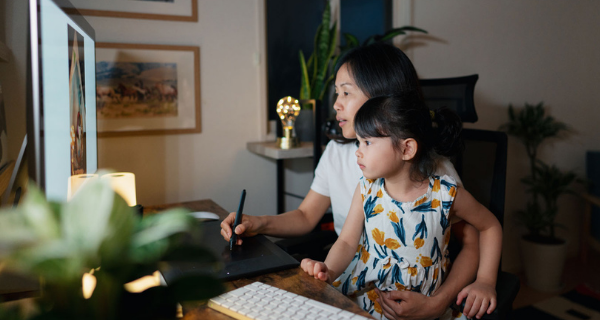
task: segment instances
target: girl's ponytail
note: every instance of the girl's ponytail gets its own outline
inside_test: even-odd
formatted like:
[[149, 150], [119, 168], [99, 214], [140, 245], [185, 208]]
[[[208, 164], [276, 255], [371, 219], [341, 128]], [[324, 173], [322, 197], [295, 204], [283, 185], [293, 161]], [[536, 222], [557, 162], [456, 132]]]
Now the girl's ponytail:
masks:
[[462, 122], [458, 115], [452, 110], [446, 107], [445, 107], [432, 111], [433, 133], [433, 148], [437, 154], [450, 157], [463, 151], [464, 145], [461, 136], [462, 126]]

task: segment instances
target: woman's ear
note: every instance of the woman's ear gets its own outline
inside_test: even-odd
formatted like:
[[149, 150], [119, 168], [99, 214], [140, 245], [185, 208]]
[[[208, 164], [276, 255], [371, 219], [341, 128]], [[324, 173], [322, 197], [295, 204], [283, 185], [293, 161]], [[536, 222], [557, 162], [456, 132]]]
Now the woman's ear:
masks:
[[417, 152], [418, 144], [416, 140], [412, 138], [409, 138], [402, 140], [401, 144], [402, 156], [402, 160], [407, 161], [408, 161], [414, 158]]

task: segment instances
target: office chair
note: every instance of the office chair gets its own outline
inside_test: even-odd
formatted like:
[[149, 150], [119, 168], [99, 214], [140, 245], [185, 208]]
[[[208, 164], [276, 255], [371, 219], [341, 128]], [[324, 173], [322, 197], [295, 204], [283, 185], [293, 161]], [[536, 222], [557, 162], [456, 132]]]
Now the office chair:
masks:
[[[454, 158], [453, 162], [465, 188], [481, 203], [493, 213], [503, 226], [505, 197], [507, 154], [507, 137], [505, 133], [496, 131], [469, 129], [463, 129], [462, 134], [464, 145], [464, 151]], [[433, 110], [443, 107], [447, 107], [455, 111], [463, 122], [475, 123], [478, 119], [474, 103], [474, 88], [479, 76], [475, 74], [473, 75], [451, 78], [429, 79], [421, 79], [420, 82], [425, 100], [429, 108]], [[496, 288], [498, 305], [494, 313], [483, 317], [485, 319], [508, 319], [512, 310], [512, 304], [520, 288], [519, 278], [515, 275], [499, 270]], [[452, 260], [460, 250], [460, 245], [455, 241], [451, 241], [449, 249]]]
[[[481, 203], [492, 212], [503, 227], [505, 198], [507, 151], [507, 137], [504, 132], [473, 129], [463, 129], [462, 134], [464, 145], [464, 151], [452, 160], [465, 188]], [[499, 270], [496, 287], [497, 297], [497, 309], [492, 315], [484, 315], [483, 319], [508, 319], [512, 310], [512, 304], [520, 288], [519, 278], [515, 275]], [[456, 242], [451, 241], [449, 250], [452, 255], [457, 253], [460, 249]]]

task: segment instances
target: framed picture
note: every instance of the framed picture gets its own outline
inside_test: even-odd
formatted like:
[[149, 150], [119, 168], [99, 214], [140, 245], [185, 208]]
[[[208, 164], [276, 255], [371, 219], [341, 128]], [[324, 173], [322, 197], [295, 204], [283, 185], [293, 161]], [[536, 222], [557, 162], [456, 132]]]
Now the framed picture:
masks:
[[168, 20], [183, 21], [198, 21], [198, 0], [96, 0], [92, 1], [88, 0], [71, 0], [72, 4], [82, 14], [96, 16], [144, 19]]
[[99, 137], [164, 134], [201, 133], [200, 85], [199, 66], [199, 47], [194, 46], [151, 45], [108, 43], [96, 43], [96, 85], [97, 125]]

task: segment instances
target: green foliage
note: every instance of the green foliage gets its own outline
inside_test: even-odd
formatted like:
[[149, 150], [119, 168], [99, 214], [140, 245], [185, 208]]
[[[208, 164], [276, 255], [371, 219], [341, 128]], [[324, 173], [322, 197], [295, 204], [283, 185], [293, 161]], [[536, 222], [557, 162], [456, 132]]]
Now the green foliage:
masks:
[[540, 219], [536, 224], [537, 228], [530, 228], [533, 234], [539, 233], [537, 229], [548, 230], [550, 237], [555, 238], [555, 230], [556, 224], [555, 219], [558, 212], [558, 206], [557, 202], [559, 197], [564, 194], [572, 194], [576, 193], [570, 187], [577, 179], [577, 175], [572, 171], [568, 171], [564, 172], [554, 165], [550, 166], [538, 160], [534, 169], [534, 175], [529, 175], [521, 180], [527, 187], [527, 192], [534, 195], [539, 195], [542, 199], [545, 206], [545, 210], [536, 209], [531, 211], [536, 215], [535, 219]]
[[[338, 59], [350, 50], [361, 45], [358, 40], [354, 35], [346, 33], [343, 35], [346, 42], [345, 46], [341, 47], [338, 54], [335, 53], [338, 40], [337, 23], [335, 21], [330, 29], [331, 19], [331, 9], [328, 0], [322, 16], [322, 21], [317, 30], [314, 42], [314, 50], [307, 62], [302, 51], [299, 52], [299, 57], [301, 72], [300, 99], [311, 99], [322, 100], [335, 76], [333, 73]], [[393, 29], [382, 35], [372, 35], [363, 42], [363, 46], [369, 45], [381, 41], [388, 41], [399, 35], [404, 35], [408, 31], [413, 31], [427, 33], [425, 30], [410, 26], [404, 26], [404, 27]]]
[[[165, 307], [165, 303], [172, 303], [174, 298], [181, 299], [176, 301], [205, 299], [223, 292], [222, 284], [211, 275], [200, 275], [182, 278], [166, 287], [155, 287], [140, 293], [125, 292], [123, 285], [157, 270], [159, 261], [172, 254], [216, 265], [216, 258], [204, 248], [177, 246], [177, 236], [194, 228], [195, 220], [182, 209], [169, 210], [163, 213], [140, 218], [110, 186], [106, 180], [99, 179], [85, 185], [68, 203], [48, 202], [40, 191], [31, 183], [26, 197], [17, 208], [0, 211], [0, 267], [41, 280], [43, 294], [36, 302], [39, 312], [33, 319], [114, 319], [129, 318], [122, 313], [132, 306], [138, 315], [147, 314], [149, 318], [157, 310]], [[90, 299], [84, 299], [82, 292], [82, 276], [93, 269], [97, 284]], [[18, 309], [7, 309], [0, 306], [1, 318], [25, 319]], [[124, 306], [123, 297], [138, 302], [137, 294], [152, 302], [137, 309], [135, 304]]]
[[[557, 166], [547, 164], [537, 159], [538, 149], [546, 139], [559, 137], [565, 132], [569, 131], [568, 125], [546, 114], [542, 101], [536, 105], [527, 104], [518, 112], [511, 104], [509, 108], [509, 122], [499, 127], [514, 136], [525, 146], [530, 164], [530, 174], [520, 181], [527, 186], [527, 192], [531, 194], [532, 198], [527, 204], [525, 210], [518, 211], [520, 220], [529, 231], [529, 236], [533, 239], [547, 237], [551, 239], [556, 239], [555, 230], [557, 226], [555, 219], [558, 212], [557, 200], [561, 195], [574, 192], [569, 188], [578, 178], [573, 171], [562, 172]], [[541, 198], [542, 204], [538, 199]]]

